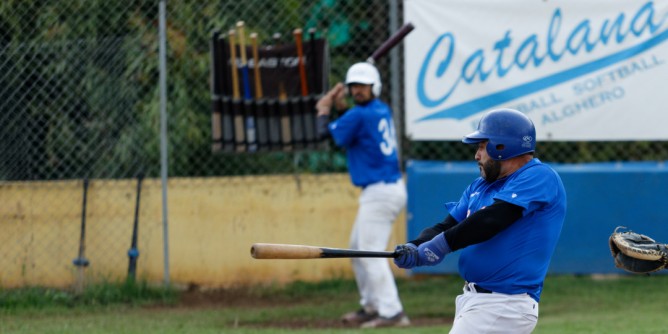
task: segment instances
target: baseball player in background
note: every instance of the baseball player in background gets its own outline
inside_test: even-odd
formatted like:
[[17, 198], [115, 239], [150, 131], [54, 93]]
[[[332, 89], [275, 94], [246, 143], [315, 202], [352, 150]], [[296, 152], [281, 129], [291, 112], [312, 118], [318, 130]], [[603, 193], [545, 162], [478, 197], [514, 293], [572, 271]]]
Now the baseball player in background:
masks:
[[508, 109], [498, 109], [485, 114], [480, 121], [476, 131], [464, 137], [462, 141], [467, 144], [477, 145], [475, 159], [478, 163], [480, 174], [466, 189], [458, 202], [445, 204], [449, 214], [444, 221], [422, 231], [418, 238], [395, 248], [401, 255], [393, 260], [397, 266], [407, 269], [419, 266], [432, 266], [441, 262], [446, 255], [454, 251], [461, 250], [458, 269], [465, 282], [463, 293], [456, 298], [456, 313], [451, 333], [532, 333], [538, 318], [538, 305], [548, 267], [560, 235], [566, 212], [566, 193], [560, 177], [554, 170], [534, 157], [535, 143], [535, 129], [531, 120], [519, 111]]
[[[394, 221], [406, 204], [407, 195], [398, 160], [396, 135], [391, 110], [388, 105], [378, 99], [382, 86], [379, 73], [375, 67], [368, 63], [357, 63], [350, 67], [346, 75], [345, 86], [340, 82], [316, 103], [319, 138], [331, 136], [336, 144], [346, 150], [349, 173], [353, 184], [362, 189], [359, 199], [359, 207], [350, 237], [350, 249], [381, 251], [386, 250]], [[407, 326], [411, 323], [404, 313], [392, 271], [387, 259], [377, 258], [353, 258], [352, 264], [360, 297], [361, 309], [344, 315], [341, 321], [353, 325], [359, 325], [363, 328], [398, 326]], [[337, 119], [330, 122], [330, 112], [333, 106], [341, 112], [347, 108], [345, 100], [346, 92], [351, 95], [355, 105]]]

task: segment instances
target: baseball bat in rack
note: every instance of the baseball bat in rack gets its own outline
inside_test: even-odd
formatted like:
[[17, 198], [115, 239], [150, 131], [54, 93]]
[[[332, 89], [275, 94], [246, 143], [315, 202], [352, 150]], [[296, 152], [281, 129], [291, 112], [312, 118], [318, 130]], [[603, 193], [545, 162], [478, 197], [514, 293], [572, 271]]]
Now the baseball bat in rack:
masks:
[[212, 105], [212, 138], [214, 142], [211, 147], [213, 151], [219, 151], [222, 147], [222, 108], [221, 97], [222, 93], [219, 73], [221, 72], [220, 59], [220, 55], [218, 46], [219, 32], [215, 31], [212, 35], [210, 50], [211, 48], [211, 59], [212, 69], [210, 82]]
[[246, 48], [245, 37], [244, 29], [245, 25], [244, 21], [238, 21], [236, 25], [239, 42], [239, 46], [241, 62], [242, 81], [244, 98], [248, 100], [252, 99], [252, 93], [251, 95], [249, 72], [247, 58]]
[[371, 251], [348, 249], [333, 248], [303, 245], [281, 244], [256, 243], [251, 246], [251, 256], [256, 259], [305, 259], [328, 258], [396, 258], [399, 254], [395, 252], [379, 251]]
[[[281, 71], [282, 65], [282, 54], [279, 52], [277, 52], [277, 70], [279, 78], [278, 81], [278, 86], [279, 91], [278, 96], [279, 100], [283, 101], [287, 99], [287, 92], [285, 88], [285, 85]], [[273, 33], [272, 37], [274, 41], [274, 46], [278, 48], [280, 41], [281, 37], [281, 33]]]
[[252, 98], [252, 94], [250, 86], [249, 70], [248, 65], [244, 29], [245, 25], [244, 21], [238, 21], [236, 25], [239, 41], [239, 45], [241, 61], [241, 66], [243, 90], [243, 94], [245, 102], [243, 114], [244, 112], [247, 145], [248, 151], [254, 151], [257, 149], [256, 144], [255, 120], [253, 116], [252, 104], [248, 103]]
[[235, 144], [237, 151], [245, 151], [245, 147], [244, 143], [245, 139], [244, 124], [243, 116], [240, 107], [239, 99], [241, 98], [240, 94], [237, 61], [237, 56], [235, 43], [236, 39], [236, 31], [233, 29], [228, 32], [228, 40], [230, 48], [230, 66], [232, 81], [232, 90], [234, 114], [234, 124]]
[[256, 99], [261, 99], [263, 96], [260, 71], [259, 60], [258, 39], [258, 36], [255, 32], [250, 34], [251, 43], [252, 47], [253, 59], [254, 77], [255, 91], [255, 95]]
[[366, 61], [373, 64], [380, 58], [387, 54], [391, 49], [404, 39], [406, 35], [412, 31], [415, 28], [412, 23], [409, 22], [405, 24], [385, 41], [368, 57]]
[[257, 135], [257, 142], [260, 149], [269, 146], [270, 137], [269, 124], [268, 126], [269, 118], [269, 112], [267, 103], [263, 98], [260, 63], [258, 40], [258, 34], [254, 31], [250, 36], [252, 55], [252, 64], [254, 75], [254, 87], [256, 103], [255, 107], [256, 111], [255, 115], [256, 119]]
[[281, 144], [284, 150], [288, 151], [292, 150], [291, 142], [292, 134], [288, 106], [288, 99], [282, 72], [283, 62], [282, 53], [278, 51], [280, 48], [279, 44], [282, 36], [280, 33], [274, 33], [272, 37], [274, 41], [274, 45], [277, 49], [277, 54], [276, 53], [277, 61], [278, 83], [278, 98], [279, 104], [280, 126], [280, 130]]
[[302, 29], [298, 28], [293, 31], [297, 51], [298, 63], [298, 68], [300, 77], [301, 91], [301, 96], [308, 96], [308, 87], [307, 83], [305, 66], [303, 58], [303, 33]]
[[226, 33], [220, 33], [219, 37], [216, 43], [218, 69], [215, 74], [216, 80], [219, 84], [219, 101], [222, 121], [220, 126], [222, 134], [221, 144], [223, 150], [228, 151], [234, 150], [235, 141], [234, 124], [234, 117], [231, 105], [231, 97], [232, 91], [229, 80], [231, 68], [226, 64], [230, 56], [229, 52], [229, 48], [226, 47], [228, 42], [228, 37]]
[[238, 76], [236, 47], [235, 49], [236, 34], [235, 30], [230, 30], [228, 33], [228, 39], [230, 50], [230, 65], [232, 81], [232, 86], [233, 98], [237, 99], [240, 98], [239, 81]]

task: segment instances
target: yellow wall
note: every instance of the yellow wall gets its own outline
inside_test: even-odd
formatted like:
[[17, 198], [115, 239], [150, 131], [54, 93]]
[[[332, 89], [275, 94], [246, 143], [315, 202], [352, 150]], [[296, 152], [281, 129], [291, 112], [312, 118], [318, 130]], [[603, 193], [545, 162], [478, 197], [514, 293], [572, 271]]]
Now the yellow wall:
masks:
[[[318, 175], [245, 177], [170, 179], [168, 184], [170, 280], [177, 285], [193, 284], [206, 287], [215, 287], [265, 283], [284, 283], [296, 280], [318, 280], [327, 278], [351, 276], [350, 260], [345, 259], [283, 260], [255, 260], [250, 255], [250, 247], [255, 242], [300, 244], [347, 248], [349, 233], [356, 213], [359, 190], [351, 185], [347, 174]], [[76, 278], [76, 268], [71, 263], [78, 253], [82, 206], [82, 181], [58, 181], [50, 182], [0, 183], [0, 252], [9, 256], [1, 261], [0, 284], [5, 287], [33, 285], [71, 286]], [[86, 220], [86, 256], [91, 264], [86, 270], [87, 282], [123, 278], [127, 274], [128, 257], [135, 206], [136, 180], [103, 181], [92, 180], [89, 187]], [[154, 282], [163, 281], [163, 259], [162, 198], [160, 180], [148, 179], [143, 185], [139, 223], [139, 240], [138, 277]], [[397, 220], [388, 249], [405, 240], [405, 217], [403, 213]], [[392, 266], [398, 276], [404, 274]]]

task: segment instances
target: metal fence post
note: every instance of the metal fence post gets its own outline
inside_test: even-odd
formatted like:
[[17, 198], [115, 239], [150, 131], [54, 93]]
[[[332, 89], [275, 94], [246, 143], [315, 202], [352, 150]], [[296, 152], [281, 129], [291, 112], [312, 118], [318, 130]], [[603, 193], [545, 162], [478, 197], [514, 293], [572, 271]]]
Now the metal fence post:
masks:
[[159, 4], [159, 70], [160, 100], [160, 142], [162, 199], [163, 235], [164, 277], [164, 283], [167, 287], [170, 283], [169, 266], [168, 212], [167, 189], [168, 164], [167, 153], [167, 117], [166, 106], [167, 102], [166, 81], [167, 72], [166, 67], [166, 0], [161, 0]]

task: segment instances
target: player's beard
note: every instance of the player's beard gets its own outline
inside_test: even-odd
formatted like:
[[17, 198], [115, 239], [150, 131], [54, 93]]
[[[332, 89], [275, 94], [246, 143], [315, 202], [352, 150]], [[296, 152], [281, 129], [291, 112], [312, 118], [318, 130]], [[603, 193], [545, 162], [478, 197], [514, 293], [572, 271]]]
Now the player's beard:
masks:
[[493, 160], [489, 160], [483, 164], [479, 164], [480, 172], [481, 176], [488, 182], [493, 182], [497, 180], [500, 174], [501, 166], [501, 162]]
[[365, 105], [372, 100], [372, 97], [371, 97], [366, 94], [362, 93], [358, 93], [358, 94], [353, 95], [353, 100], [356, 105]]

